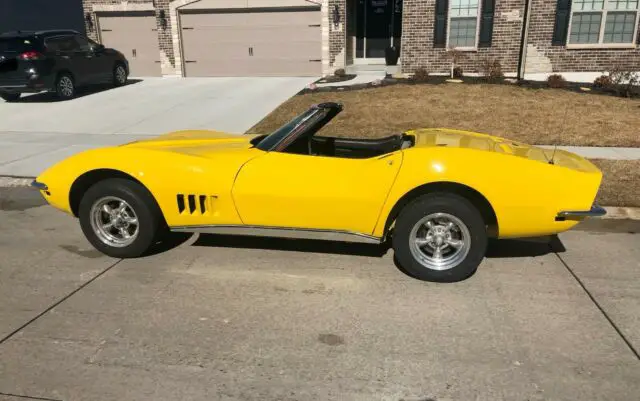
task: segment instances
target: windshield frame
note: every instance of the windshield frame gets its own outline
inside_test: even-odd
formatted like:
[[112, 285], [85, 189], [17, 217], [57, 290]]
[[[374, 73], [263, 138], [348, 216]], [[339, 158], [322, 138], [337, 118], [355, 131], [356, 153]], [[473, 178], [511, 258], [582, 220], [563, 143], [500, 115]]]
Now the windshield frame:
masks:
[[279, 148], [282, 143], [287, 140], [290, 136], [305, 130], [307, 122], [311, 120], [314, 121], [319, 121], [315, 117], [321, 113], [327, 114], [325, 110], [317, 107], [312, 107], [294, 118], [260, 140], [255, 146], [258, 149], [269, 152]]

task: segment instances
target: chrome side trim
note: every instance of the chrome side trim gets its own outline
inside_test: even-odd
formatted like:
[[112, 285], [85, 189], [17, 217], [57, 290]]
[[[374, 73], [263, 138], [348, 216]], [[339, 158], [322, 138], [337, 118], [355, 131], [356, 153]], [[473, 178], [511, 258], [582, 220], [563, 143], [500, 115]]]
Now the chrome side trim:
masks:
[[187, 226], [171, 227], [170, 230], [174, 232], [187, 232], [229, 235], [237, 235], [304, 239], [352, 242], [378, 244], [382, 242], [381, 238], [361, 233], [339, 230], [310, 229], [260, 226], [242, 225], [205, 225], [201, 226]]
[[47, 185], [46, 185], [43, 183], [38, 182], [34, 180], [31, 184], [31, 187], [43, 191], [47, 191], [48, 189]]
[[557, 221], [563, 221], [568, 219], [571, 220], [578, 219], [582, 219], [588, 217], [598, 217], [606, 215], [606, 210], [594, 203], [589, 211], [562, 211], [558, 213], [555, 219]]

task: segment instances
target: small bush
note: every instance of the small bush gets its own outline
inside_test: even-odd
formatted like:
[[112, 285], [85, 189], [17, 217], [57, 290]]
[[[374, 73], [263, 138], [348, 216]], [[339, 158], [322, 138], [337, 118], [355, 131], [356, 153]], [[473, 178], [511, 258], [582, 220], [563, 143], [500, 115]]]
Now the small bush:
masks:
[[597, 88], [607, 88], [611, 87], [613, 82], [609, 76], [603, 74], [595, 79], [593, 83], [593, 86]]
[[482, 77], [488, 81], [497, 81], [504, 78], [500, 61], [496, 58], [492, 59], [487, 58], [481, 63], [480, 68], [480, 73]]
[[345, 69], [341, 68], [335, 70], [334, 75], [337, 77], [344, 77], [346, 76], [346, 72]]
[[462, 67], [458, 67], [460, 66], [456, 67], [455, 67], [453, 71], [453, 78], [455, 78], [459, 79], [463, 77], [463, 71]]
[[564, 88], [568, 85], [565, 79], [562, 75], [558, 74], [551, 74], [547, 79], [547, 85], [551, 88]]
[[611, 86], [615, 89], [619, 96], [632, 97], [640, 92], [638, 85], [640, 85], [640, 73], [626, 69], [619, 66], [616, 66], [610, 70], [608, 75], [611, 80]]
[[415, 70], [413, 77], [413, 80], [418, 81], [424, 81], [428, 80], [429, 76], [429, 73], [426, 68], [422, 67], [420, 67]]

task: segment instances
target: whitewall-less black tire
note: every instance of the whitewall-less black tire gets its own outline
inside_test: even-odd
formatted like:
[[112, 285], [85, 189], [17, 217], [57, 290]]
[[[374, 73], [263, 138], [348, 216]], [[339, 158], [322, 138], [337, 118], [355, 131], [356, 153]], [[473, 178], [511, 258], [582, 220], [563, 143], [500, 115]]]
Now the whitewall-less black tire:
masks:
[[461, 196], [445, 193], [434, 193], [421, 196], [404, 207], [397, 218], [393, 232], [392, 241], [396, 258], [402, 268], [416, 278], [427, 281], [442, 282], [454, 282], [463, 280], [474, 274], [485, 255], [488, 240], [486, 225], [481, 214], [473, 204]]
[[80, 224], [83, 232], [88, 240], [96, 249], [109, 256], [119, 258], [132, 258], [142, 256], [149, 251], [162, 227], [162, 221], [161, 213], [154, 199], [146, 188], [134, 181], [120, 178], [115, 178], [98, 182], [88, 189], [80, 202], [79, 213]]

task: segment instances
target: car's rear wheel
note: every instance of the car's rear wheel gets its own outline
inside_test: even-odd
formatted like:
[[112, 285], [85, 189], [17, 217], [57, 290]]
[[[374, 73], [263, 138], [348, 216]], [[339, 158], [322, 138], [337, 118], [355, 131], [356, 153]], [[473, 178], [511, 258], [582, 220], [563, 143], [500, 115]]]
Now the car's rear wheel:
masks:
[[75, 96], [76, 90], [74, 81], [71, 75], [66, 73], [64, 73], [59, 75], [56, 81], [56, 88], [55, 86], [57, 96], [61, 99], [64, 100], [72, 99]]
[[1, 98], [7, 102], [14, 102], [20, 99], [21, 95], [20, 93], [10, 93], [2, 92], [4, 93], [0, 93], [0, 98]]
[[466, 199], [458, 195], [437, 193], [422, 196], [413, 201], [402, 210], [396, 221], [392, 240], [397, 262], [411, 275], [422, 280], [440, 282], [454, 282], [463, 280], [474, 274], [485, 255], [488, 240], [486, 225], [480, 212]]
[[113, 71], [113, 85], [116, 87], [124, 86], [126, 84], [127, 80], [127, 71], [123, 64], [117, 64], [116, 65]]
[[93, 246], [106, 255], [118, 258], [132, 258], [144, 255], [153, 245], [162, 225], [161, 213], [155, 201], [146, 188], [136, 182], [125, 179], [115, 178], [98, 182], [88, 189], [81, 200], [79, 210], [80, 225], [86, 237]]

